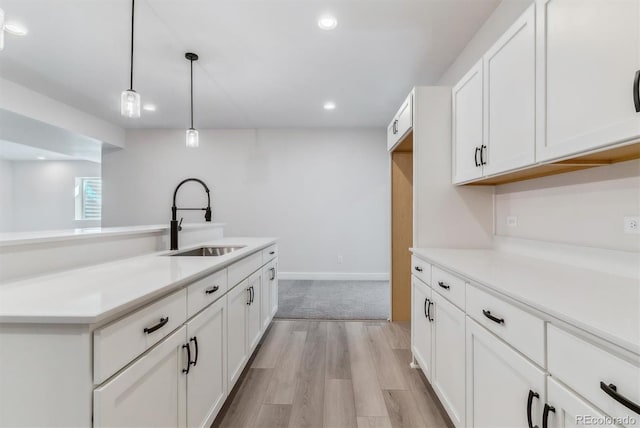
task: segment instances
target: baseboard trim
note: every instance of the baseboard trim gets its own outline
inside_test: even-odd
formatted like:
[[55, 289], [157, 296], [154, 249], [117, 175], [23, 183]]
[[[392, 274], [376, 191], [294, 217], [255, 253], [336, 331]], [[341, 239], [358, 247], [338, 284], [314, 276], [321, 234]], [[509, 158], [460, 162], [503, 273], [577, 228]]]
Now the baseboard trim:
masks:
[[356, 281], [389, 281], [389, 273], [355, 273], [333, 272], [284, 272], [280, 271], [278, 274], [279, 279], [288, 280], [340, 280], [347, 281], [351, 280]]

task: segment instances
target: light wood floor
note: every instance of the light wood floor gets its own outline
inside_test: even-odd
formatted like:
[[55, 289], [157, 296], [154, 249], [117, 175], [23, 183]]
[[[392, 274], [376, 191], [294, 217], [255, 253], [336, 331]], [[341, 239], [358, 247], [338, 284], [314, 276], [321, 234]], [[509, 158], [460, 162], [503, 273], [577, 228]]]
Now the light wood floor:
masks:
[[369, 322], [299, 321], [276, 320], [272, 325], [261, 346], [214, 423], [214, 427], [252, 427], [271, 428], [282, 427], [301, 428], [305, 427], [350, 428], [446, 427], [451, 426], [419, 370], [408, 368], [411, 357], [409, 323]]

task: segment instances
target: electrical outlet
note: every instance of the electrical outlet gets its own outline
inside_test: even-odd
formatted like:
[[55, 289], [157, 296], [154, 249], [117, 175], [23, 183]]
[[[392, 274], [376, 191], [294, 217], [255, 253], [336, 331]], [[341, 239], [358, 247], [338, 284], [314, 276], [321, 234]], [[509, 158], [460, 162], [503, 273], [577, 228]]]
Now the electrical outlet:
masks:
[[508, 216], [506, 220], [507, 220], [507, 225], [510, 227], [517, 227], [518, 223], [518, 219], [517, 216]]
[[337, 258], [337, 262], [338, 264], [342, 264], [343, 262], [343, 257], [342, 255], [338, 255]]
[[624, 219], [624, 233], [629, 234], [640, 234], [640, 216], [625, 216]]

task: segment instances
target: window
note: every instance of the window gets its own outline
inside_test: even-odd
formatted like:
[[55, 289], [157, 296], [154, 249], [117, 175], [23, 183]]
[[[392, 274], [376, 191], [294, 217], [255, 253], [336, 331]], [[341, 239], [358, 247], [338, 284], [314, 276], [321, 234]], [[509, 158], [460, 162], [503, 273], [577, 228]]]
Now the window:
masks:
[[76, 177], [75, 186], [75, 220], [101, 220], [101, 208], [102, 182], [100, 177]]

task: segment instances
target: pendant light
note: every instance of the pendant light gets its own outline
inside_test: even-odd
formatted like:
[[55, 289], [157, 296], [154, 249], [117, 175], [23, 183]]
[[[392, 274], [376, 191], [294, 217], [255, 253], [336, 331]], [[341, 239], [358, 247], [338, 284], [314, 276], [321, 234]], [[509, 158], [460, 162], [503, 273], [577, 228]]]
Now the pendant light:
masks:
[[199, 136], [198, 131], [194, 128], [193, 121], [193, 62], [198, 60], [198, 55], [190, 52], [185, 54], [186, 59], [190, 61], [190, 122], [190, 128], [186, 132], [186, 146], [189, 148], [195, 148], [199, 147]]
[[4, 10], [0, 8], [0, 50], [1, 52], [4, 48], [4, 39], [5, 15]]
[[135, 0], [132, 0], [131, 19], [131, 41], [130, 64], [130, 85], [129, 89], [122, 92], [121, 97], [121, 115], [130, 118], [140, 118], [141, 103], [140, 96], [133, 88], [133, 70], [134, 48], [134, 22]]

